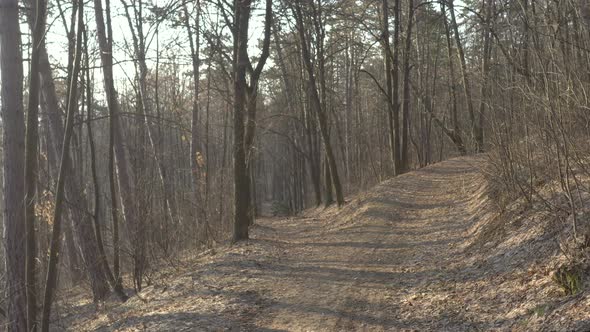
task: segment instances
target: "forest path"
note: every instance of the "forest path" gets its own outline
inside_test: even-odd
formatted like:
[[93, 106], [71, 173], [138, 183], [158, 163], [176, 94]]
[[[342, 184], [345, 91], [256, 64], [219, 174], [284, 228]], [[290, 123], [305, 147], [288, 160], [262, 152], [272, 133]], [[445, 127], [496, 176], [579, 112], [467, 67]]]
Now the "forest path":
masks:
[[448, 161], [397, 177], [379, 185], [366, 194], [358, 197], [343, 213], [351, 212], [348, 222], [324, 220], [313, 218], [260, 220], [258, 228], [254, 233], [257, 241], [270, 241], [283, 250], [277, 260], [260, 266], [256, 292], [271, 300], [258, 314], [255, 325], [273, 330], [304, 331], [319, 331], [442, 330], [468, 330], [475, 327], [462, 313], [463, 304], [446, 300], [448, 296], [464, 280], [461, 271], [449, 265], [458, 253], [457, 247], [471, 223], [473, 197], [481, 181], [476, 159], [461, 158]]
[[306, 217], [260, 219], [252, 230], [252, 240], [187, 258], [182, 268], [161, 271], [153, 284], [124, 304], [115, 304], [99, 313], [93, 313], [90, 303], [86, 308], [87, 315], [81, 313], [80, 304], [70, 315], [62, 316], [60, 323], [72, 331], [328, 331], [439, 331], [526, 330], [524, 322], [531, 317], [532, 308], [522, 304], [536, 278], [527, 271], [527, 257], [513, 262], [504, 254], [481, 255], [465, 250], [474, 225], [485, 213], [486, 200], [482, 197], [483, 180], [478, 167], [482, 161], [477, 158], [457, 158], [388, 180], [355, 197], [341, 209], [334, 208], [309, 212]]

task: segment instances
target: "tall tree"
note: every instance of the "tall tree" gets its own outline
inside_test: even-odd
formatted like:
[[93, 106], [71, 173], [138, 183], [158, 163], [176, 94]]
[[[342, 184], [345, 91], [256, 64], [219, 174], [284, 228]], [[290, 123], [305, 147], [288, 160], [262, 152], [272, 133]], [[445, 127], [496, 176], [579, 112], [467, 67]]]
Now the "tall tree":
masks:
[[[287, 66], [284, 54], [279, 31], [280, 26], [275, 18], [273, 21], [273, 38], [275, 46], [276, 58], [278, 65], [280, 69], [285, 91], [289, 97], [290, 96], [298, 92], [297, 91], [288, 72]], [[317, 173], [316, 161], [316, 157], [313, 151], [313, 147], [310, 139], [308, 142], [308, 151], [303, 155], [308, 162], [311, 175], [310, 177], [313, 185], [315, 204], [316, 206], [320, 206], [322, 202], [319, 171]], [[295, 97], [287, 98], [287, 105], [291, 115], [296, 113]], [[309, 132], [309, 128], [305, 128], [305, 132]], [[305, 136], [300, 139], [305, 142]]]
[[414, 7], [414, 0], [408, 0], [408, 17], [405, 40], [404, 63], [404, 75], [403, 98], [403, 104], [402, 115], [403, 117], [402, 130], [401, 169], [403, 173], [409, 170], [409, 148], [410, 108], [410, 79], [411, 81], [410, 73], [411, 67], [410, 62], [412, 47], [412, 34], [415, 8]]
[[3, 194], [3, 216], [6, 282], [5, 289], [7, 301], [7, 328], [11, 331], [27, 331], [27, 313], [25, 283], [25, 235], [24, 213], [23, 204], [25, 196], [24, 185], [24, 154], [25, 138], [23, 134], [25, 130], [23, 102], [23, 70], [21, 52], [18, 0], [0, 0], [0, 56], [0, 78], [1, 88], [0, 92], [2, 124], [2, 140]]
[[24, 183], [25, 191], [26, 258], [26, 283], [27, 305], [27, 331], [36, 331], [38, 326], [37, 317], [37, 285], [36, 281], [37, 269], [37, 243], [35, 225], [35, 211], [38, 169], [38, 112], [40, 96], [40, 83], [39, 70], [40, 46], [43, 42], [45, 34], [45, 2], [42, 0], [37, 0], [34, 7], [35, 15], [34, 26], [32, 34], [32, 46], [29, 79], [29, 91], [25, 147], [25, 179]]
[[[234, 55], [233, 59], [234, 73], [234, 186], [234, 205], [235, 206], [233, 240], [238, 241], [248, 239], [248, 227], [252, 224], [254, 216], [254, 209], [252, 205], [250, 169], [252, 160], [252, 149], [256, 126], [256, 113], [259, 79], [269, 54], [272, 16], [272, 0], [266, 0], [265, 11], [265, 27], [262, 53], [255, 68], [253, 67], [248, 54], [248, 32], [252, 0], [234, 0], [234, 22], [233, 26], [234, 42]], [[249, 84], [246, 77], [249, 72], [250, 80]]]
[[445, 31], [446, 44], [447, 48], [447, 57], [449, 68], [449, 74], [448, 78], [449, 86], [449, 90], [451, 101], [451, 111], [450, 109], [452, 130], [447, 132], [451, 133], [451, 138], [461, 155], [466, 155], [467, 150], [463, 141], [458, 115], [458, 98], [457, 94], [455, 70], [452, 41], [450, 29], [446, 13], [446, 9], [445, 0], [440, 1], [441, 12], [443, 13], [442, 18]]
[[[191, 59], [193, 80], [193, 91], [191, 117], [190, 163], [193, 186], [195, 210], [195, 216], [197, 219], [197, 224], [202, 224], [206, 222], [202, 213], [203, 207], [198, 205], [201, 204], [200, 189], [200, 183], [201, 179], [199, 165], [199, 134], [198, 129], [199, 119], [200, 67], [200, 33], [199, 29], [201, 17], [201, 5], [200, 0], [197, 0], [195, 5], [196, 13], [195, 24], [196, 28], [194, 32], [191, 23], [189, 12], [186, 3], [183, 3], [183, 9], [185, 17], [184, 22], [188, 37], [191, 55]], [[207, 227], [202, 227], [201, 230], [206, 231]], [[205, 235], [203, 234], [197, 234], [198, 237]], [[209, 158], [208, 154], [205, 158]]]
[[[154, 115], [153, 96], [148, 90], [148, 69], [146, 55], [148, 50], [145, 38], [149, 36], [144, 33], [144, 24], [145, 18], [143, 14], [143, 1], [133, 1], [129, 6], [125, 0], [120, 0], [124, 7], [126, 16], [131, 33], [133, 44], [133, 49], [136, 59], [135, 63], [138, 76], [138, 85], [140, 104], [144, 122], [149, 142], [157, 169], [163, 192], [163, 198], [164, 212], [169, 216], [171, 221], [174, 221], [177, 217], [173, 200], [174, 195], [168, 177], [168, 173], [163, 160], [163, 152], [156, 136], [156, 129], [151, 118]], [[133, 16], [129, 13], [131, 8], [133, 11]]]
[[[99, 256], [98, 260], [99, 264], [93, 264], [93, 268], [89, 268], [89, 271], [98, 270], [95, 266], [100, 266], [111, 286], [122, 301], [126, 301], [128, 297], [124, 292], [120, 278], [116, 278], [109, 266], [102, 236], [101, 210], [102, 206], [101, 193], [98, 175], [96, 156], [96, 145], [93, 133], [92, 114], [93, 103], [92, 90], [92, 84], [89, 55], [87, 30], [85, 26], [83, 28], [83, 44], [85, 62], [84, 65], [86, 69], [84, 82], [86, 107], [87, 114], [86, 121], [90, 159], [91, 176], [92, 178], [94, 198], [94, 210], [92, 214], [94, 222], [94, 232], [96, 235], [96, 244]], [[112, 159], [108, 159], [109, 181], [109, 188], [111, 191], [112, 215], [114, 224], [118, 224], [118, 213]], [[92, 281], [95, 300], [98, 300], [97, 296], [101, 295], [100, 290], [104, 289], [104, 280], [93, 273], [90, 277], [97, 280]], [[118, 252], [114, 256], [118, 257]], [[70, 162], [65, 163], [70, 165]]]
[[396, 135], [398, 128], [395, 127], [394, 116], [394, 112], [396, 112], [396, 106], [394, 105], [393, 94], [393, 84], [392, 69], [393, 53], [391, 49], [390, 42], [389, 13], [389, 0], [383, 0], [381, 8], [382, 22], [382, 33], [381, 35], [382, 39], [383, 55], [385, 63], [385, 96], [387, 104], [388, 112], [389, 138], [390, 144], [391, 160], [395, 171], [399, 166], [399, 162], [397, 153], [399, 149], [398, 140], [399, 139]]
[[[103, 14], [102, 0], [94, 0], [94, 7], [98, 39], [102, 65], [105, 89], [109, 114], [109, 126], [111, 131], [113, 156], [116, 164], [122, 211], [131, 233], [132, 256], [134, 267], [134, 285], [140, 289], [147, 258], [145, 252], [145, 228], [141, 226], [135, 198], [135, 185], [125, 146], [120, 116], [119, 102], [114, 83], [112, 45], [113, 39], [109, 1]], [[118, 263], [114, 269], [115, 277], [118, 281], [119, 277]], [[114, 248], [119, 246], [118, 237], [114, 235]], [[118, 235], [118, 226], [114, 225], [113, 233]], [[105, 14], [107, 19], [105, 25]]]
[[338, 173], [338, 169], [328, 130], [328, 117], [327, 112], [323, 109], [316, 81], [314, 68], [308, 44], [308, 40], [306, 36], [306, 28], [304, 24], [304, 20], [301, 3], [297, 1], [293, 4], [291, 8], [296, 21], [296, 27], [299, 36], [303, 62], [308, 75], [308, 79], [310, 98], [311, 103], [317, 117], [324, 146], [326, 153], [326, 157], [332, 181], [336, 195], [337, 204], [340, 206], [344, 204], [344, 197], [341, 184]]
[[400, 108], [399, 85], [400, 69], [399, 56], [401, 48], [400, 44], [401, 22], [401, 12], [402, 12], [400, 0], [395, 0], [394, 5], [394, 23], [393, 52], [392, 67], [392, 81], [393, 91], [392, 95], [393, 111], [393, 119], [395, 148], [394, 171], [394, 175], [399, 175], [402, 171], [402, 166], [400, 132], [400, 125], [399, 120]]
[[[488, 77], [490, 70], [490, 66], [492, 50], [491, 33], [490, 34], [492, 23], [492, 9], [494, 5], [494, 0], [484, 1], [483, 8], [485, 21], [482, 25], [486, 25], [482, 31], [483, 51], [481, 69], [482, 81], [480, 93], [479, 116], [476, 135], [476, 152], [484, 152], [484, 136], [485, 112], [488, 101], [489, 91], [490, 87], [488, 83]], [[526, 54], [525, 59], [529, 57]]]
[[[51, 307], [56, 289], [57, 285], [57, 270], [61, 239], [61, 229], [65, 195], [65, 178], [72, 175], [66, 173], [70, 159], [68, 156], [74, 127], [74, 117], [78, 106], [77, 101], [78, 78], [82, 54], [82, 35], [84, 20], [83, 8], [84, 4], [83, 0], [79, 0], [77, 6], [78, 18], [74, 59], [67, 97], [67, 109], [66, 126], [63, 140], [55, 199], [53, 219], [53, 226], [51, 238], [48, 266], [45, 287], [41, 325], [41, 330], [45, 332], [49, 331]], [[108, 287], [105, 286], [104, 293], [108, 292]], [[99, 294], [99, 299], [105, 296]], [[94, 264], [101, 264], [98, 261]]]
[[[65, 180], [65, 193], [68, 203], [67, 205], [71, 224], [66, 226], [65, 232], [72, 226], [75, 233], [86, 272], [90, 281], [95, 300], [101, 299], [108, 289], [108, 277], [110, 273], [108, 267], [98, 263], [101, 259], [100, 248], [94, 228], [89, 220], [89, 214], [87, 210], [88, 202], [80, 175], [83, 171], [74, 165], [73, 157], [69, 153], [64, 156], [69, 160], [62, 165], [66, 168], [66, 174], [71, 174]], [[48, 154], [57, 156], [61, 156], [65, 131], [59, 99], [45, 42], [43, 40], [39, 46], [40, 58], [39, 68], [42, 93], [44, 102], [43, 106], [50, 130], [50, 141]], [[29, 14], [29, 23], [33, 27], [34, 18]], [[59, 169], [58, 160], [54, 160], [55, 168]], [[73, 33], [74, 42], [72, 46], [75, 50], [75, 32]], [[73, 68], [73, 59], [68, 67]], [[75, 1], [73, 8], [78, 8]], [[74, 18], [76, 17], [74, 10]]]
[[484, 142], [478, 142], [479, 132], [478, 122], [476, 120], [471, 87], [463, 44], [461, 40], [461, 36], [456, 18], [455, 9], [453, 0], [448, 0], [448, 9], [450, 13], [451, 21], [451, 27], [453, 30], [460, 63], [461, 72], [463, 83], [463, 89], [471, 126], [471, 133], [472, 137], [476, 142], [476, 150], [479, 150], [479, 146]]

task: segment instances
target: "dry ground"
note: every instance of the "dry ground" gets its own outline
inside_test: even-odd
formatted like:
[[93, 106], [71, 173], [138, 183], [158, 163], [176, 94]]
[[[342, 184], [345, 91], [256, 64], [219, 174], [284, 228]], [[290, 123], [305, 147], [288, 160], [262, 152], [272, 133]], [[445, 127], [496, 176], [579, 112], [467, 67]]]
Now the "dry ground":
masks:
[[549, 221], [535, 222], [534, 217], [522, 213], [509, 222], [501, 222], [486, 198], [483, 179], [478, 169], [481, 159], [460, 158], [442, 163], [386, 181], [364, 194], [358, 195], [341, 210], [334, 208], [309, 212], [306, 216], [286, 219], [261, 219], [254, 228], [251, 241], [210, 251], [197, 257], [187, 257], [182, 266], [162, 271], [158, 282], [124, 304], [109, 303], [97, 312], [91, 304], [82, 305], [78, 298], [71, 297], [59, 306], [60, 317], [56, 322], [56, 330], [143, 331], [480, 331], [590, 331], [590, 297], [587, 292], [566, 298], [550, 280], [549, 273], [560, 257], [554, 229]]

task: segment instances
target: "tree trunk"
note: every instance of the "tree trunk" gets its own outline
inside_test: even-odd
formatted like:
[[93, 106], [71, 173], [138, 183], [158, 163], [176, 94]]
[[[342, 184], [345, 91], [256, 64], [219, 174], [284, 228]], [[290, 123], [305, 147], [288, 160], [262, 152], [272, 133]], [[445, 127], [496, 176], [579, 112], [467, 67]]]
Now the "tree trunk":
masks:
[[[64, 165], [67, 174], [73, 175], [65, 178], [65, 193], [68, 201], [70, 218], [76, 236], [78, 241], [88, 276], [92, 286], [94, 299], [99, 300], [107, 294], [104, 289], [108, 289], [106, 271], [100, 264], [100, 254], [94, 228], [90, 222], [86, 209], [88, 205], [87, 198], [84, 192], [83, 186], [76, 174], [82, 171], [74, 169], [73, 161], [69, 160]], [[65, 132], [55, 85], [45, 43], [43, 42], [39, 45], [40, 61], [39, 67], [43, 97], [46, 103], [46, 109], [50, 127], [53, 145], [52, 150], [59, 155], [63, 149], [63, 139]], [[65, 158], [71, 159], [68, 153]], [[32, 19], [28, 19], [31, 24]]]
[[[252, 65], [248, 56], [248, 31], [251, 6], [251, 0], [235, 0], [234, 4], [235, 12], [234, 16], [235, 20], [233, 29], [234, 37], [234, 141], [234, 173], [235, 209], [233, 242], [248, 239], [248, 226], [252, 224], [255, 216], [255, 209], [253, 205], [250, 172], [250, 164], [253, 159], [251, 155], [254, 141], [256, 125], [256, 114], [258, 87], [259, 79], [264, 66], [269, 56], [272, 14], [272, 0], [266, 0], [265, 11], [265, 28], [262, 52], [255, 69]], [[250, 85], [246, 80], [246, 71], [250, 73]]]
[[39, 45], [43, 42], [44, 38], [45, 20], [45, 4], [43, 0], [37, 0], [34, 6], [36, 15], [34, 21], [34, 28], [32, 34], [32, 45], [29, 80], [29, 91], [26, 134], [25, 143], [25, 202], [26, 252], [26, 283], [27, 305], [27, 331], [36, 331], [38, 326], [37, 315], [37, 285], [36, 281], [37, 269], [37, 249], [35, 223], [36, 188], [38, 167], [38, 111], [40, 98], [39, 53], [40, 49]]
[[323, 141], [327, 159], [336, 195], [337, 204], [340, 206], [344, 204], [344, 199], [335, 158], [330, 140], [326, 115], [323, 110], [316, 83], [314, 69], [311, 60], [311, 56], [307, 44], [300, 5], [298, 3], [294, 5], [293, 11], [297, 22], [297, 28], [300, 40], [303, 61], [308, 74], [310, 96], [310, 100], [317, 116], [321, 134]]
[[[76, 37], [76, 45], [69, 89], [67, 95], [67, 112], [65, 133], [63, 139], [58, 179], [55, 198], [53, 221], [48, 267], [45, 288], [41, 326], [43, 332], [49, 331], [50, 316], [53, 299], [57, 285], [57, 272], [61, 238], [61, 226], [62, 222], [63, 206], [65, 198], [65, 177], [73, 175], [66, 173], [70, 159], [68, 156], [70, 144], [72, 138], [76, 111], [78, 106], [77, 101], [78, 78], [82, 54], [81, 48], [82, 44], [83, 14], [83, 0], [80, 0], [78, 4], [78, 25]], [[105, 287], [99, 292], [104, 292], [104, 297], [108, 292], [108, 285], [104, 284]], [[92, 264], [101, 264], [98, 259]]]
[[483, 143], [484, 145], [484, 130], [486, 105], [489, 93], [488, 76], [490, 70], [491, 50], [492, 46], [490, 33], [491, 27], [493, 0], [484, 1], [485, 21], [486, 28], [483, 31], [483, 42], [484, 44], [482, 66], [482, 76], [481, 78], [482, 82], [480, 94], [479, 117], [479, 123], [477, 127], [476, 138], [476, 144], [477, 152], [483, 152], [484, 150]]
[[[315, 174], [315, 166], [312, 149], [310, 129], [306, 122], [305, 112], [303, 114], [303, 118], [304, 125], [302, 126], [304, 131], [301, 135], [303, 141], [307, 141], [308, 143], [307, 159], [311, 172], [311, 178], [314, 189], [316, 207], [321, 204], [321, 192], [319, 180]], [[274, 32], [274, 39], [277, 56], [277, 60], [283, 80], [285, 90], [289, 96], [296, 92], [289, 77], [279, 37], [278, 25], [275, 20], [273, 32]], [[287, 98], [288, 107], [291, 114], [296, 114], [295, 105], [293, 105], [292, 98]]]
[[[109, 112], [110, 130], [112, 130], [112, 137], [114, 154], [118, 177], [119, 191], [121, 198], [121, 205], [124, 217], [130, 231], [130, 242], [132, 246], [132, 256], [134, 263], [134, 269], [136, 276], [135, 280], [136, 286], [141, 287], [141, 280], [142, 272], [146, 267], [147, 262], [146, 259], [144, 238], [145, 229], [140, 223], [138, 216], [135, 195], [135, 184], [131, 169], [129, 165], [127, 153], [123, 140], [122, 130], [119, 115], [119, 106], [117, 94], [114, 84], [112, 50], [112, 38], [107, 38], [107, 28], [109, 37], [112, 37], [112, 33], [110, 21], [110, 9], [107, 5], [106, 15], [107, 19], [106, 27], [101, 0], [94, 0], [94, 5], [97, 31], [103, 71], [105, 91], [107, 96], [107, 101]], [[114, 246], [118, 247], [118, 240], [114, 234]], [[115, 278], [118, 278], [118, 270], [115, 266]], [[115, 229], [119, 229], [117, 225], [113, 225]]]
[[233, 107], [234, 123], [234, 149], [233, 153], [234, 161], [234, 218], [233, 241], [236, 242], [242, 240], [248, 239], [248, 228], [250, 224], [249, 201], [250, 184], [246, 166], [245, 135], [245, 128], [244, 123], [246, 107], [246, 91], [247, 87], [246, 78], [246, 68], [249, 62], [247, 51], [248, 30], [250, 9], [250, 0], [241, 1], [235, 0], [234, 3], [235, 10], [234, 55], [234, 103]]
[[456, 86], [455, 69], [453, 58], [452, 43], [451, 34], [446, 14], [446, 10], [445, 1], [441, 1], [441, 10], [443, 13], [443, 17], [442, 17], [445, 29], [445, 33], [447, 49], [447, 55], [449, 63], [449, 88], [451, 96], [451, 119], [453, 135], [457, 138], [452, 140], [456, 146], [461, 155], [465, 155], [467, 151], [462, 139], [460, 125], [458, 117], [457, 92]]
[[383, 55], [385, 62], [385, 75], [386, 99], [388, 110], [388, 129], [392, 165], [394, 170], [398, 169], [399, 163], [396, 153], [398, 149], [394, 119], [395, 106], [393, 98], [392, 62], [393, 56], [390, 45], [389, 16], [389, 0], [382, 0], [382, 31]]
[[406, 33], [405, 46], [404, 69], [403, 105], [402, 116], [403, 114], [402, 134], [401, 171], [406, 173], [409, 169], [409, 137], [410, 115], [410, 71], [411, 45], [414, 11], [414, 0], [408, 0], [408, 19]]
[[[100, 189], [96, 164], [96, 151], [94, 140], [92, 126], [92, 94], [88, 45], [88, 40], [86, 27], [83, 32], [85, 57], [86, 79], [85, 83], [86, 89], [87, 117], [86, 123], [90, 150], [92, 179], [94, 187], [94, 209], [93, 218], [99, 257], [99, 262], [111, 286], [122, 301], [126, 301], [128, 297], [124, 292], [121, 280], [118, 275], [114, 275], [110, 269], [104, 247], [104, 242], [102, 236], [102, 228], [100, 220], [101, 203], [100, 194]], [[118, 220], [118, 213], [116, 201], [116, 193], [114, 179], [112, 158], [109, 158], [109, 181], [113, 206], [113, 217]], [[99, 276], [91, 276], [91, 280], [96, 279], [92, 284], [99, 283], [104, 280]], [[95, 288], [98, 290], [103, 289], [104, 285], [98, 284]], [[90, 268], [89, 271], [96, 271]], [[114, 256], [118, 257], [118, 253]]]
[[191, 60], [193, 72], [193, 92], [191, 116], [191, 130], [190, 153], [190, 161], [191, 173], [193, 185], [195, 213], [197, 228], [201, 234], [196, 235], [200, 241], [207, 240], [205, 234], [207, 228], [203, 227], [205, 214], [203, 208], [199, 206], [202, 202], [200, 195], [201, 185], [200, 167], [199, 162], [199, 135], [198, 130], [199, 116], [200, 72], [199, 68], [200, 64], [200, 34], [198, 29], [200, 20], [201, 9], [200, 6], [200, 0], [197, 0], [195, 4], [197, 11], [196, 23], [197, 29], [195, 33], [196, 36], [193, 40], [193, 32], [190, 25], [188, 9], [184, 3], [183, 8], [185, 15], [185, 27], [187, 32], [191, 54]]
[[400, 132], [399, 113], [400, 115], [399, 90], [399, 74], [400, 66], [399, 62], [400, 44], [401, 16], [401, 5], [400, 0], [395, 0], [394, 17], [394, 30], [393, 47], [394, 51], [393, 56], [392, 80], [393, 90], [392, 98], [393, 112], [393, 118], [395, 149], [394, 172], [395, 175], [399, 175], [402, 170], [401, 155]]
[[477, 142], [478, 133], [479, 131], [478, 124], [475, 118], [475, 114], [471, 90], [471, 86], [467, 71], [467, 66], [463, 47], [456, 19], [453, 0], [448, 0], [449, 9], [451, 17], [451, 25], [453, 30], [459, 58], [461, 66], [461, 70], [463, 82], [463, 86], [468, 110], [468, 114], [470, 119], [471, 125], [471, 132], [472, 136], [476, 141], [476, 150], [479, 150], [479, 142]]
[[23, 103], [23, 72], [21, 52], [18, 0], [0, 0], [0, 50], [0, 70], [1, 88], [0, 92], [3, 140], [3, 163], [3, 211], [6, 283], [5, 292], [7, 300], [7, 327], [9, 331], [27, 331], [27, 312], [25, 284], [25, 267], [23, 263], [26, 258], [24, 240], [26, 235], [23, 204], [25, 193], [23, 185], [25, 180], [24, 175], [24, 157], [25, 138], [23, 134], [25, 130]]
[[143, 7], [141, 1], [132, 3], [134, 14], [133, 19], [129, 13], [128, 6], [125, 0], [120, 0], [124, 7], [127, 19], [132, 36], [134, 53], [136, 57], [136, 63], [139, 73], [138, 81], [140, 105], [149, 142], [157, 168], [159, 179], [161, 183], [164, 199], [163, 197], [164, 210], [169, 216], [171, 221], [175, 221], [177, 215], [174, 203], [171, 198], [174, 197], [163, 161], [163, 154], [160, 148], [161, 144], [157, 144], [155, 131], [151, 123], [150, 116], [154, 113], [153, 110], [152, 100], [149, 95], [147, 79], [148, 71], [146, 60], [146, 54], [145, 37], [143, 31], [143, 22], [144, 18], [142, 14]]

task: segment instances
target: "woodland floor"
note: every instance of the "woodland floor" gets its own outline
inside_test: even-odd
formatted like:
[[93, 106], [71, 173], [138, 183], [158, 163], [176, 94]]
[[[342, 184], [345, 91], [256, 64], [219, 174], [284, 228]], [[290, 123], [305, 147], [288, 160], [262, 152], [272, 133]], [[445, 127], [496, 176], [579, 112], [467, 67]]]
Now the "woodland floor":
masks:
[[163, 269], [152, 285], [124, 304], [111, 302], [99, 310], [74, 296], [62, 295], [63, 300], [58, 309], [61, 317], [55, 321], [56, 330], [143, 331], [463, 331], [590, 331], [590, 296], [587, 292], [567, 298], [550, 280], [549, 273], [559, 255], [557, 244], [547, 226], [527, 226], [526, 215], [515, 225], [492, 227], [498, 214], [489, 209], [478, 165], [482, 159], [458, 158], [386, 181], [367, 192], [354, 197], [344, 208], [312, 211], [301, 217], [259, 219], [252, 232], [252, 240], [237, 245], [219, 248], [195, 257], [187, 257], [174, 268]]

